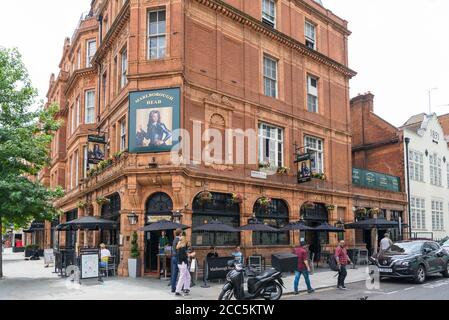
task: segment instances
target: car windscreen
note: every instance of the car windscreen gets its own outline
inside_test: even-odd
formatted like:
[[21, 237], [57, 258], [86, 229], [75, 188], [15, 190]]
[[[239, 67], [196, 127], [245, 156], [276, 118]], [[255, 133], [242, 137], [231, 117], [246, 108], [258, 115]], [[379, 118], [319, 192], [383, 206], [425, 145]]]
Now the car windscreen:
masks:
[[388, 251], [390, 253], [408, 254], [412, 254], [421, 252], [421, 249], [423, 245], [423, 243], [415, 242], [410, 242], [406, 243], [396, 243], [391, 246]]
[[442, 246], [449, 246], [449, 239], [443, 243]]

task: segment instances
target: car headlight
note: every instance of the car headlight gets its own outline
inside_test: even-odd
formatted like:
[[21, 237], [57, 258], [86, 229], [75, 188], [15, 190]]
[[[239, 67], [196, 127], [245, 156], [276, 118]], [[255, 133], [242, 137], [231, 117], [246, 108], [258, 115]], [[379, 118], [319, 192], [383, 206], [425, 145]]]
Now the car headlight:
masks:
[[396, 260], [395, 265], [403, 266], [404, 267], [408, 267], [410, 265], [411, 261], [405, 260], [399, 260], [401, 261], [397, 261]]

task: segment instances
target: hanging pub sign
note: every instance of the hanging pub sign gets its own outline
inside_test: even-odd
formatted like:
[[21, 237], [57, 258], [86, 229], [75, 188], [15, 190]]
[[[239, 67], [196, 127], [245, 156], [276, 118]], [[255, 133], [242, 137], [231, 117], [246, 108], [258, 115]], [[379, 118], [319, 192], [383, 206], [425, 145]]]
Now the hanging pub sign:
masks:
[[304, 183], [310, 181], [311, 181], [312, 176], [312, 172], [311, 168], [312, 162], [311, 155], [308, 153], [303, 154], [297, 155], [297, 160], [294, 162], [298, 164], [298, 183]]
[[180, 88], [173, 88], [169, 89], [163, 89], [135, 92], [131, 92], [129, 98], [129, 151], [132, 153], [143, 153], [166, 152], [171, 150], [178, 142], [178, 137], [174, 136], [174, 132], [180, 128]]
[[105, 156], [105, 152], [106, 140], [105, 136], [101, 136], [89, 135], [88, 138], [88, 164], [97, 164], [104, 160]]

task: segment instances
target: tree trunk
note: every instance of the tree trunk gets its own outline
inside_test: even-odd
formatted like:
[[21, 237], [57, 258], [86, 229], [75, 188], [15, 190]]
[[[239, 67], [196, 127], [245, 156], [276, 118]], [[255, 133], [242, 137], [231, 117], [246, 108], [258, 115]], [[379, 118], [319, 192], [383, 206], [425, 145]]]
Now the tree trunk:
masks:
[[2, 233], [2, 218], [0, 214], [0, 280], [3, 276], [2, 263], [2, 252], [3, 248]]

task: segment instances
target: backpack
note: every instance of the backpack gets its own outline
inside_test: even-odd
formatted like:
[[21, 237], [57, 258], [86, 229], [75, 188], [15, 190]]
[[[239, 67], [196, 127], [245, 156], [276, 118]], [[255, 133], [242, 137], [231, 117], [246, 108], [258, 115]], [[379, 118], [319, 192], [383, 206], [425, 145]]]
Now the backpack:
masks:
[[331, 255], [328, 262], [329, 264], [330, 269], [333, 271], [339, 271], [338, 265], [335, 255]]

